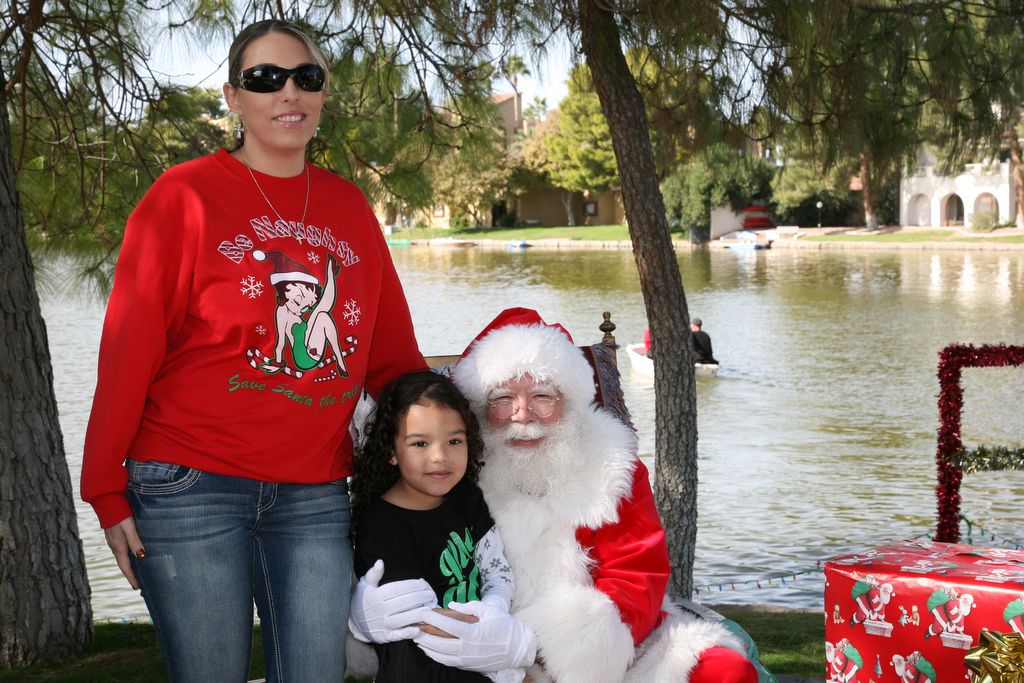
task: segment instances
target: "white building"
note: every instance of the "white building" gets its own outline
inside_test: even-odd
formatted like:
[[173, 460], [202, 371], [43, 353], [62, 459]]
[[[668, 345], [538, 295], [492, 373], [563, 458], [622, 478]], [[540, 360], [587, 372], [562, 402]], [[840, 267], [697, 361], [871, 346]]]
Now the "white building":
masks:
[[965, 164], [961, 175], [945, 176], [937, 173], [935, 157], [923, 147], [919, 149], [917, 166], [911, 173], [903, 175], [900, 186], [900, 226], [946, 226], [955, 225], [972, 226], [974, 214], [981, 212], [997, 215], [996, 223], [1012, 222], [1016, 215], [1015, 193], [1010, 161]]

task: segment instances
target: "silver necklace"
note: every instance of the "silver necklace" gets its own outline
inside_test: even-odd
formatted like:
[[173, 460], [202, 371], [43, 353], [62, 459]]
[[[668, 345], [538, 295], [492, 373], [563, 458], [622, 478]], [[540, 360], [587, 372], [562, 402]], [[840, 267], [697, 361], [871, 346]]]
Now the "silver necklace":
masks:
[[[272, 203], [268, 196], [258, 182], [246, 158], [242, 160], [247, 169], [254, 183], [268, 205], [277, 216], [282, 223], [287, 224], [287, 222]], [[305, 202], [300, 224], [304, 226], [309, 203], [310, 187], [311, 184], [308, 164], [304, 162], [304, 167], [306, 183], [306, 191]]]

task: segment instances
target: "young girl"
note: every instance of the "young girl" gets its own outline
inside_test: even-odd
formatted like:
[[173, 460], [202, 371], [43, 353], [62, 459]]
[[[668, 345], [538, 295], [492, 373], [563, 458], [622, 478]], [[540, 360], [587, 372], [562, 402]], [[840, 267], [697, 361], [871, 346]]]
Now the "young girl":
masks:
[[[513, 593], [512, 575], [504, 555], [502, 543], [477, 483], [482, 445], [478, 423], [465, 398], [448, 378], [426, 370], [403, 375], [384, 390], [366, 430], [366, 440], [356, 454], [352, 487], [355, 521], [355, 569], [361, 576], [380, 559], [384, 565], [383, 583], [404, 579], [422, 578], [434, 589], [440, 606], [479, 600], [507, 610]], [[455, 681], [487, 681], [487, 676], [444, 666], [427, 657], [412, 640], [374, 645], [379, 659], [377, 683], [416, 681], [443, 683]], [[508, 671], [490, 675], [493, 680], [523, 680], [523, 672]]]

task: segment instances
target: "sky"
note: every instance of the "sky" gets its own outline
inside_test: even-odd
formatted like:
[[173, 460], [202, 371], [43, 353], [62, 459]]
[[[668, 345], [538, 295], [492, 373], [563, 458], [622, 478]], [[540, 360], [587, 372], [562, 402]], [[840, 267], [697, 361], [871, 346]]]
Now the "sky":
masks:
[[[152, 47], [151, 66], [158, 76], [163, 75], [178, 83], [219, 89], [227, 79], [226, 57], [228, 45], [216, 43], [196, 46], [169, 39], [156, 42]], [[536, 97], [546, 98], [547, 109], [555, 109], [567, 93], [566, 83], [571, 65], [571, 53], [568, 45], [563, 39], [555, 39], [547, 48], [547, 55], [541, 63], [533, 64], [526, 58], [530, 75], [520, 76], [518, 84], [522, 95], [524, 108], [529, 106]], [[511, 86], [502, 79], [494, 83], [494, 93], [512, 92]]]

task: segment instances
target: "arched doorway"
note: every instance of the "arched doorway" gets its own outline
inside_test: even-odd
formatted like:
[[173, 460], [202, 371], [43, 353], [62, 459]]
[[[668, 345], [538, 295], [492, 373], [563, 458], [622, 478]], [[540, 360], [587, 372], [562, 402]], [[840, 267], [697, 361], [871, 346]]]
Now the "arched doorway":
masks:
[[985, 192], [978, 195], [974, 203], [974, 211], [971, 217], [970, 221], [972, 229], [986, 231], [994, 229], [999, 223], [999, 206], [997, 198], [990, 193]]
[[958, 195], [954, 194], [948, 197], [944, 202], [943, 207], [943, 225], [963, 225], [964, 221], [964, 205], [962, 200]]
[[987, 192], [979, 194], [975, 201], [974, 208], [974, 212], [980, 212], [995, 213], [998, 217], [999, 208], [998, 199], [992, 194]]
[[907, 215], [907, 225], [914, 226], [931, 226], [930, 208], [928, 200], [924, 194], [918, 193], [911, 198], [908, 204]]

